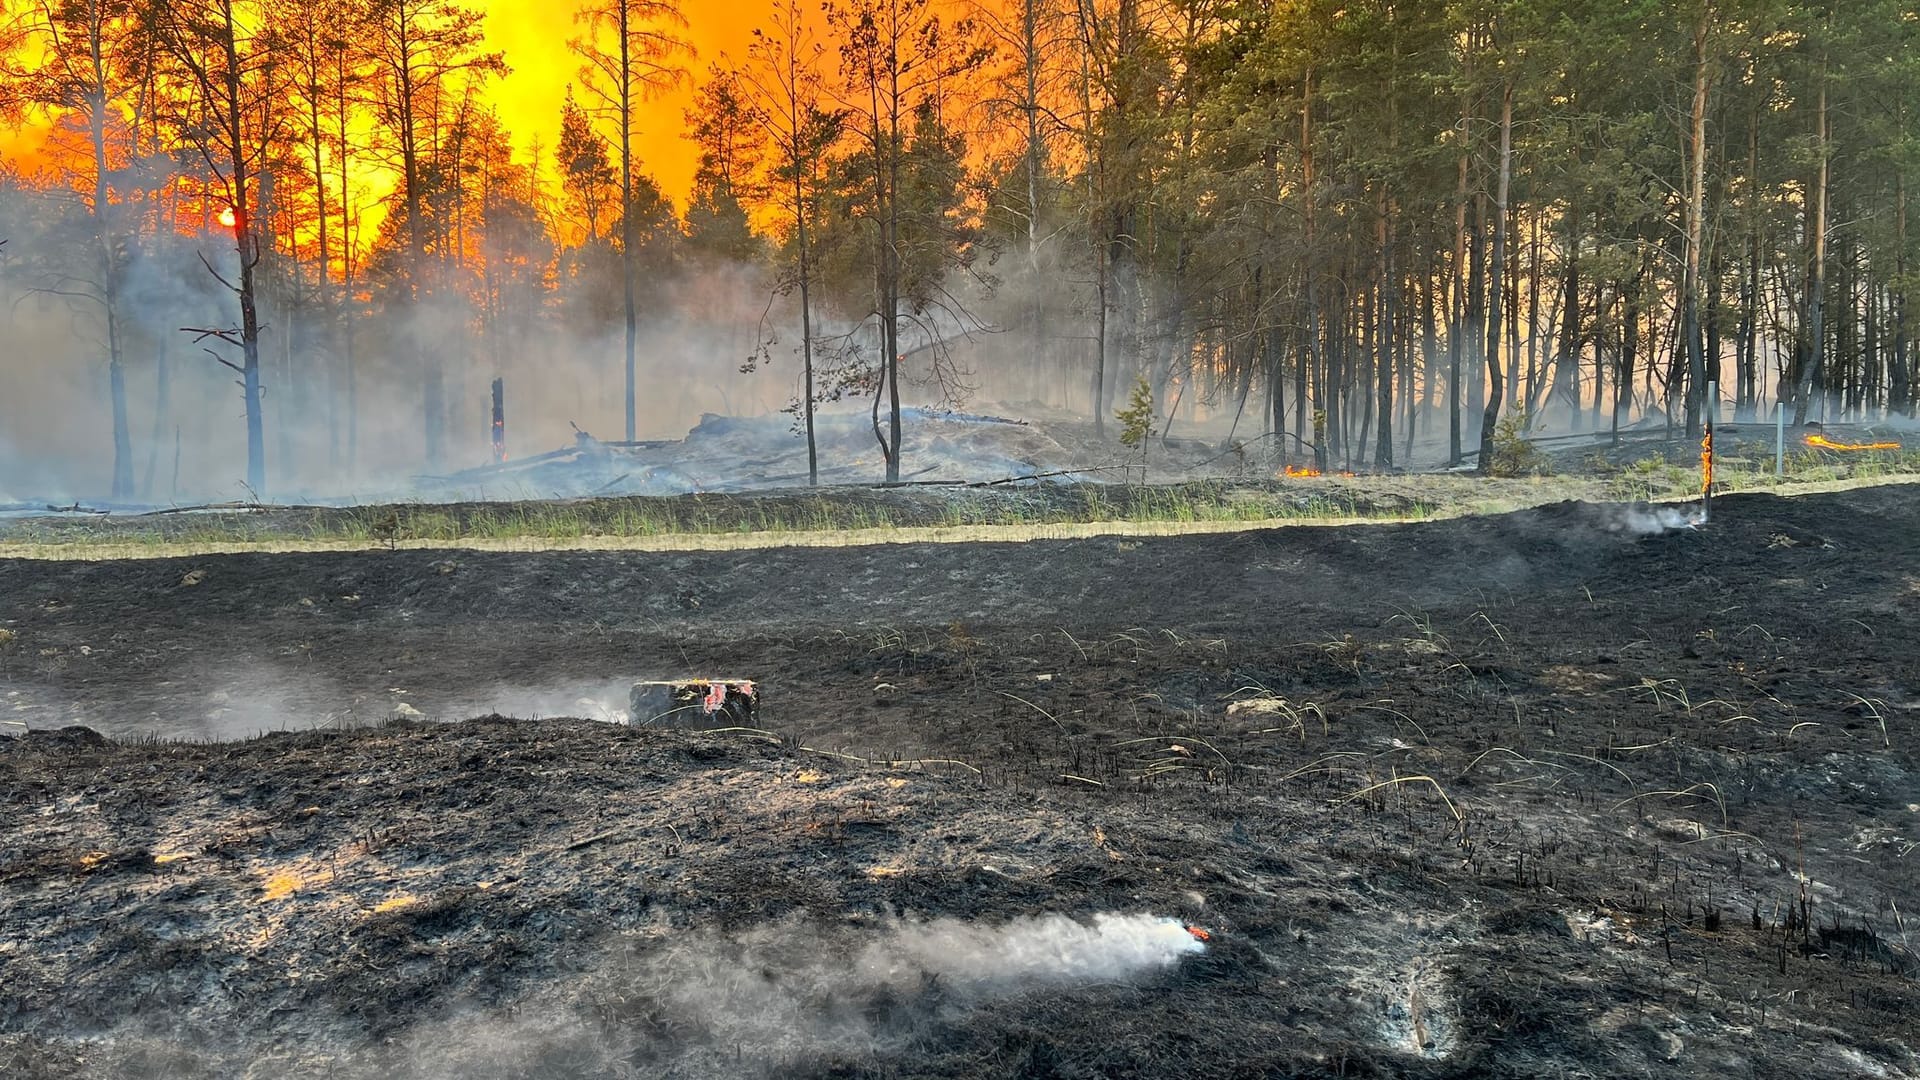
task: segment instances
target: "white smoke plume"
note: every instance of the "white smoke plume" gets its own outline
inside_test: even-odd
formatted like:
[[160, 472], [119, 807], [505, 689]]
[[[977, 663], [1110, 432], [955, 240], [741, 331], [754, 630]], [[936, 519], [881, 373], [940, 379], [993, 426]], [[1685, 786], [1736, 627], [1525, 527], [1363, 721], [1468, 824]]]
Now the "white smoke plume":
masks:
[[964, 1023], [967, 1010], [1026, 992], [1151, 978], [1206, 948], [1177, 920], [1146, 914], [1101, 913], [1084, 922], [1058, 914], [1029, 916], [994, 925], [944, 918], [833, 926], [793, 919], [729, 935], [646, 933], [580, 981], [572, 1008], [559, 1002], [518, 1009], [512, 1018], [476, 1011], [413, 1026], [397, 1044], [348, 1055], [341, 1076], [384, 1075], [416, 1080], [488, 1080], [535, 1075], [632, 1075], [622, 1070], [644, 1062], [649, 1074], [695, 1077], [782, 1075], [798, 1062], [889, 1054], [943, 1023]]
[[733, 1041], [757, 1042], [774, 1034], [808, 1030], [822, 1016], [841, 1013], [847, 1005], [882, 996], [911, 995], [936, 986], [943, 998], [982, 999], [1013, 994], [1031, 986], [1126, 980], [1158, 972], [1205, 948], [1179, 921], [1149, 914], [1099, 913], [1085, 923], [1060, 914], [1020, 917], [998, 926], [949, 918], [888, 921], [875, 931], [827, 931], [799, 923], [761, 927], [727, 938], [673, 937], [638, 961], [638, 969], [651, 973], [636, 982], [645, 995], [685, 1016], [728, 1017], [743, 1029], [728, 1032]]
[[1686, 529], [1697, 528], [1705, 522], [1704, 510], [1698, 506], [1677, 507], [1638, 504], [1616, 508], [1605, 518], [1608, 531], [1628, 533], [1637, 536], [1655, 536]]
[[1183, 956], [1205, 950], [1180, 921], [1143, 914], [1098, 913], [1086, 924], [1058, 914], [1022, 918], [998, 927], [947, 919], [897, 924], [886, 936], [865, 946], [855, 965], [855, 972], [878, 985], [915, 985], [926, 975], [940, 976], [953, 986], [986, 990], [1027, 984], [1125, 979], [1173, 965]]

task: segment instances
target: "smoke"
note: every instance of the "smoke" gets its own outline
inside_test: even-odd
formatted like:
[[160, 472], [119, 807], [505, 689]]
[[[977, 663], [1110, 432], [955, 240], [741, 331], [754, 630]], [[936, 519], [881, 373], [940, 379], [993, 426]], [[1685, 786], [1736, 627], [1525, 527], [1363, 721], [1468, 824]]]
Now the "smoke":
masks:
[[[617, 317], [580, 301], [533, 311], [485, 332], [465, 303], [376, 309], [355, 317], [352, 356], [309, 294], [291, 291], [283, 272], [262, 282], [260, 340], [267, 498], [278, 501], [363, 501], [435, 494], [418, 481], [491, 461], [490, 382], [505, 379], [509, 451], [515, 459], [572, 444], [574, 425], [606, 441], [625, 438], [624, 335]], [[107, 331], [91, 220], [77, 201], [0, 177], [0, 327], [0, 386], [0, 502], [104, 501], [110, 494], [114, 453]], [[237, 303], [200, 261], [231, 275], [232, 240], [206, 230], [142, 234], [118, 268], [115, 328], [122, 358], [135, 502], [159, 504], [248, 498], [246, 432], [239, 376], [219, 360], [239, 362], [238, 350], [182, 332], [182, 327], [229, 328], [239, 321]], [[689, 265], [651, 286], [638, 331], [636, 357], [638, 438], [679, 438], [707, 412], [753, 415], [778, 411], [794, 395], [801, 372], [783, 359], [750, 375], [740, 370], [759, 342], [768, 306], [768, 274], [759, 266]], [[436, 466], [426, 461], [422, 343], [439, 354], [444, 378], [444, 456]], [[784, 328], [784, 301], [771, 315]]]
[[[832, 925], [796, 918], [732, 934], [656, 927], [627, 939], [584, 969], [565, 963], [560, 979], [501, 1002], [462, 1008], [369, 1038], [362, 1021], [316, 1012], [303, 1017], [307, 1034], [289, 1041], [284, 1032], [257, 1035], [237, 1026], [197, 1024], [193, 1036], [182, 1036], [178, 1017], [132, 1019], [92, 1044], [94, 1062], [117, 1075], [197, 1077], [275, 1072], [386, 1080], [502, 1080], [539, 1076], [774, 1077], [882, 1057], [936, 1037], [943, 1026], [965, 1025], [974, 1010], [1040, 993], [1060, 994], [1154, 977], [1206, 948], [1177, 921], [1148, 914], [1099, 913], [1084, 922], [1058, 914], [1021, 917], [995, 926], [952, 919], [889, 919]], [[1036, 1011], [1060, 1006], [1034, 998]]]
[[962, 1021], [970, 1009], [1030, 992], [1148, 978], [1205, 949], [1178, 921], [1148, 914], [1100, 913], [1083, 922], [1057, 913], [1018, 918], [996, 926], [945, 918], [833, 927], [796, 919], [730, 935], [659, 932], [635, 940], [581, 982], [574, 1007], [503, 1021], [491, 1014], [468, 1014], [412, 1028], [401, 1074], [418, 1080], [531, 1075], [565, 1061], [570, 1073], [597, 1074], [601, 1064], [648, 1062], [675, 1075], [742, 1075], [813, 1059], [886, 1054], [940, 1023]]
[[1661, 535], [1681, 530], [1699, 528], [1705, 521], [1705, 511], [1699, 506], [1676, 507], [1645, 504], [1605, 507], [1602, 520], [1607, 531], [1645, 537]]
[[876, 985], [912, 985], [931, 975], [967, 989], [996, 990], [1021, 984], [1122, 979], [1174, 964], [1181, 957], [1205, 949], [1177, 920], [1149, 915], [1097, 913], [1085, 924], [1057, 914], [1019, 919], [997, 928], [947, 919], [897, 925], [886, 937], [863, 948], [855, 969]]
[[627, 723], [628, 693], [634, 680], [625, 678], [588, 683], [570, 683], [536, 687], [495, 687], [470, 695], [440, 695], [427, 704], [416, 703], [417, 707], [441, 716], [454, 717], [494, 714], [510, 717], [532, 719], [567, 717], [615, 723]]

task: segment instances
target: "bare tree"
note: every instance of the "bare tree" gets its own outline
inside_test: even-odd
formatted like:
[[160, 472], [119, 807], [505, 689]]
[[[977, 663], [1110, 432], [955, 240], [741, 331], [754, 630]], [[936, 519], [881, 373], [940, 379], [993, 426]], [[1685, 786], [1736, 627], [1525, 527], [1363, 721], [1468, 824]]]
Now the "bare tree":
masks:
[[[990, 47], [975, 38], [973, 25], [966, 20], [945, 24], [928, 0], [855, 0], [847, 6], [828, 4], [827, 19], [841, 37], [841, 102], [854, 120], [848, 128], [860, 141], [859, 190], [849, 193], [871, 227], [874, 309], [879, 339], [879, 386], [886, 392], [888, 427], [882, 432], [876, 417], [875, 434], [884, 458], [886, 482], [899, 482], [901, 471], [900, 327], [909, 310], [907, 290], [914, 289], [922, 302], [941, 288], [936, 279], [953, 265], [958, 249], [947, 221], [951, 190], [952, 138], [943, 113], [955, 79], [980, 68], [992, 53]], [[937, 357], [940, 348], [938, 327], [929, 323], [926, 334]]]
[[788, 220], [792, 233], [792, 265], [785, 282], [796, 289], [800, 300], [803, 389], [800, 401], [807, 443], [810, 486], [819, 484], [815, 421], [816, 388], [813, 331], [813, 257], [810, 227], [815, 214], [826, 153], [839, 138], [845, 114], [821, 107], [820, 61], [826, 51], [807, 30], [799, 0], [775, 0], [767, 29], [756, 29], [747, 64], [737, 74], [754, 99], [755, 107], [773, 145], [768, 198]]
[[41, 62], [37, 69], [11, 73], [3, 79], [22, 100], [13, 103], [57, 112], [55, 119], [83, 130], [90, 164], [91, 197], [88, 208], [93, 224], [95, 260], [86, 280], [58, 275], [47, 290], [93, 304], [100, 313], [106, 343], [113, 447], [112, 496], [119, 501], [134, 496], [132, 450], [128, 411], [120, 288], [127, 237], [109, 178], [126, 155], [114, 145], [126, 122], [125, 111], [139, 79], [133, 55], [139, 17], [131, 0], [41, 0], [13, 29], [22, 36], [39, 39]]
[[680, 84], [687, 78], [683, 61], [693, 56], [693, 47], [679, 35], [687, 22], [674, 0], [595, 0], [575, 14], [587, 32], [569, 44], [584, 62], [580, 72], [585, 88], [601, 102], [597, 111], [615, 125], [619, 150], [625, 361], [625, 438], [636, 440], [636, 363], [637, 315], [636, 284], [638, 233], [635, 210], [636, 165], [633, 149], [639, 105]]
[[204, 165], [227, 204], [221, 223], [231, 229], [238, 272], [219, 268], [202, 256], [206, 269], [236, 296], [241, 311], [238, 327], [183, 328], [199, 341], [217, 340], [240, 350], [239, 363], [209, 347], [208, 353], [241, 376], [247, 431], [247, 484], [257, 499], [266, 496], [266, 482], [257, 293], [262, 246], [255, 222], [269, 151], [281, 141], [285, 112], [273, 106], [271, 40], [261, 29], [266, 20], [257, 5], [243, 12], [237, 0], [174, 0], [156, 8], [156, 23], [169, 53], [182, 69], [189, 93], [176, 103], [175, 129]]

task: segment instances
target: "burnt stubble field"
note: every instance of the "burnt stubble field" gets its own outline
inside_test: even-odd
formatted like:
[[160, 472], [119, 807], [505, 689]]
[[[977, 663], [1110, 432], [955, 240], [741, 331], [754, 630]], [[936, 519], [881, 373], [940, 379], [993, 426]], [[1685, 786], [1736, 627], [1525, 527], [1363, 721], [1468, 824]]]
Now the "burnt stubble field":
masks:
[[[1569, 503], [1503, 516], [1395, 526], [1301, 527], [1208, 536], [697, 553], [371, 551], [102, 562], [0, 561], [0, 708], [31, 732], [0, 740], [0, 1075], [31, 1077], [133, 1076], [1910, 1076], [1920, 1072], [1920, 486], [1723, 499], [1706, 527], [1639, 535], [1621, 509]], [[719, 673], [759, 680], [767, 701], [756, 730], [662, 730], [567, 718], [630, 680]], [[1005, 943], [1140, 914], [1204, 926], [1211, 942], [1139, 965], [1064, 966], [1058, 948], [1037, 961]]]

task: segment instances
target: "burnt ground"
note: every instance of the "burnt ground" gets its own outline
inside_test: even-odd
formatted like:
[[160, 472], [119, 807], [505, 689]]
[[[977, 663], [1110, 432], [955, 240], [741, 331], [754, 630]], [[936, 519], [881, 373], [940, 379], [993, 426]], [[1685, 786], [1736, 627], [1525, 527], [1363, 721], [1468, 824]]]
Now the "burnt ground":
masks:
[[[1920, 485], [1811, 496], [1720, 498], [1708, 528], [1635, 536], [1618, 510], [1570, 503], [1494, 518], [1173, 538], [673, 554], [382, 551], [91, 563], [0, 561], [0, 709], [36, 730], [0, 741], [0, 1074], [28, 1076], [1618, 1076], [1920, 1076]], [[1155, 912], [1213, 929], [1209, 950], [1136, 975], [1050, 982], [876, 979], [851, 959], [918, 920], [953, 918], [986, 928], [1040, 913]], [[657, 731], [577, 719], [436, 722], [505, 702], [544, 716], [603, 706], [627, 680], [691, 672], [760, 679], [766, 733]], [[388, 722], [399, 701], [424, 718]]]

